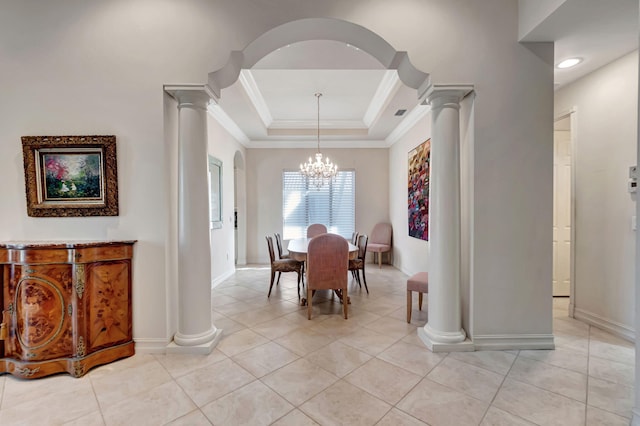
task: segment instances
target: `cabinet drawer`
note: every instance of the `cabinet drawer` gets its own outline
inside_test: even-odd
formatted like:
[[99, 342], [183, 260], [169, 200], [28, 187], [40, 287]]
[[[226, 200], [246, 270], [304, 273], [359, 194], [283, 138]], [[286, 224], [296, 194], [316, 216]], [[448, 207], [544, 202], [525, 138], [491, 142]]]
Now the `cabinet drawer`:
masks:
[[123, 245], [109, 245], [97, 247], [93, 247], [79, 248], [75, 249], [74, 261], [80, 263], [88, 263], [98, 261], [116, 260], [127, 259], [131, 259], [133, 254], [133, 249], [132, 245]]

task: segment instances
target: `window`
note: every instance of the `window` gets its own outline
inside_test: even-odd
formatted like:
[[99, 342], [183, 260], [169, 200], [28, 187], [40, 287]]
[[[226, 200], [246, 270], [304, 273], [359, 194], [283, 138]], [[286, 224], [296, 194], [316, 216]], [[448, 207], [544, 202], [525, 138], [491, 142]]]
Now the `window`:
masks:
[[283, 171], [283, 239], [290, 239], [306, 237], [306, 230], [309, 224], [322, 223], [328, 228], [328, 232], [338, 234], [350, 240], [355, 228], [355, 170], [340, 170], [334, 180], [318, 189], [314, 186], [307, 183], [307, 179], [301, 175], [299, 171]]

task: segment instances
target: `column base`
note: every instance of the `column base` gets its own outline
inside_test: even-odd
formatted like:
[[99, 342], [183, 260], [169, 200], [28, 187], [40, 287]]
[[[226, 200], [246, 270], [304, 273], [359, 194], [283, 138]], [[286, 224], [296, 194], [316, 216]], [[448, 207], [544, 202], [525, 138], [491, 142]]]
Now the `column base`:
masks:
[[212, 329], [199, 335], [182, 335], [178, 333], [174, 336], [174, 340], [166, 347], [166, 353], [170, 353], [174, 354], [178, 353], [183, 354], [210, 354], [221, 338], [223, 331], [212, 326]]
[[427, 348], [433, 352], [454, 352], [473, 351], [476, 349], [470, 339], [466, 339], [466, 334], [462, 329], [458, 332], [437, 332], [432, 329], [428, 323], [423, 327], [418, 328], [418, 336], [427, 347]]

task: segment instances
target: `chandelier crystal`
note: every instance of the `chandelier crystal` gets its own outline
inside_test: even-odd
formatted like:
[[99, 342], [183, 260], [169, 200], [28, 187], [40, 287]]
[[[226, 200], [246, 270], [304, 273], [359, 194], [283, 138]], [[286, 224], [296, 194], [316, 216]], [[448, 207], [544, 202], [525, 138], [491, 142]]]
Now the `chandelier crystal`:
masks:
[[314, 162], [310, 156], [306, 163], [300, 165], [300, 173], [307, 178], [308, 181], [319, 189], [321, 187], [331, 179], [336, 177], [338, 169], [337, 165], [333, 164], [328, 157], [327, 157], [323, 163], [323, 156], [320, 150], [320, 98], [323, 93], [315, 93], [317, 100], [317, 151]]

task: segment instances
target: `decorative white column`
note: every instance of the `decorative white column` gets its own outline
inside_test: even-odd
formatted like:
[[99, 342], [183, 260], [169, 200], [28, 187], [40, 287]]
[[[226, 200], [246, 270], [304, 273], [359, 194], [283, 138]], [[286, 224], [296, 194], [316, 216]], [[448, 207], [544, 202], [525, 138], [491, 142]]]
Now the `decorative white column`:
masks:
[[178, 101], [179, 118], [178, 153], [178, 263], [177, 267], [178, 283], [178, 326], [173, 343], [167, 348], [167, 352], [194, 353], [210, 353], [221, 337], [222, 331], [217, 329], [212, 322], [211, 289], [211, 265], [207, 146], [207, 114], [206, 109], [211, 97], [202, 84], [193, 86], [166, 86], [165, 90]]
[[432, 125], [429, 202], [429, 224], [430, 256], [428, 304], [428, 323], [418, 331], [420, 337], [430, 350], [434, 352], [473, 350], [473, 345], [467, 339], [461, 324], [461, 299], [460, 295], [461, 241], [460, 175], [460, 134], [459, 109], [462, 98], [472, 90], [472, 86], [431, 86], [427, 92], [427, 101], [431, 106]]

